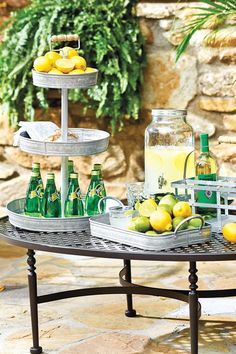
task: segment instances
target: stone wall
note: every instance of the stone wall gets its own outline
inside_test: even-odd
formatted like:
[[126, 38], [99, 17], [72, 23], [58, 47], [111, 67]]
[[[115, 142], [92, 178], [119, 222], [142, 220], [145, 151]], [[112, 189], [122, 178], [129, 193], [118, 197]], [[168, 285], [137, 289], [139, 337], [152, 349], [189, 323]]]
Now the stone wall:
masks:
[[[190, 49], [175, 64], [175, 49], [182, 37], [175, 29], [188, 17], [196, 3], [188, 3], [154, 2], [148, 3], [141, 1], [137, 7], [137, 15], [140, 20], [141, 29], [146, 41], [146, 47], [148, 63], [144, 73], [144, 80], [142, 90], [142, 109], [139, 122], [126, 121], [124, 130], [111, 139], [108, 151], [94, 157], [75, 158], [75, 163], [82, 180], [81, 184], [84, 191], [86, 190], [92, 163], [100, 161], [103, 165], [105, 182], [106, 182], [108, 193], [123, 199], [125, 195], [125, 181], [142, 181], [144, 177], [143, 168], [143, 161], [144, 131], [150, 120], [150, 113], [152, 108], [163, 107], [188, 109], [188, 120], [193, 127], [197, 138], [201, 131], [208, 132], [211, 137], [211, 148], [219, 159], [220, 174], [232, 176], [236, 173], [236, 150], [235, 145], [224, 144], [218, 145], [218, 136], [231, 134], [236, 131], [236, 60], [235, 37], [224, 39], [212, 47], [203, 46], [203, 39], [209, 30], [205, 29], [198, 31], [191, 41]], [[9, 197], [8, 193], [13, 189], [12, 193], [23, 194], [28, 179], [30, 166], [32, 161], [40, 161], [45, 172], [50, 169], [59, 169], [60, 162], [58, 158], [30, 156], [12, 147], [12, 132], [7, 129], [7, 118], [2, 114], [0, 120], [0, 156], [2, 166], [8, 167], [16, 162], [14, 171], [22, 176], [12, 177], [0, 176], [0, 181], [8, 178], [12, 180], [0, 184], [3, 191], [0, 204], [4, 205]], [[93, 112], [89, 112], [84, 118], [80, 104], [70, 104], [69, 113], [69, 123], [71, 127], [91, 127], [103, 129], [107, 128], [106, 121], [96, 120]], [[6, 18], [12, 6], [18, 7], [23, 5], [27, 2], [23, 0], [8, 0], [0, 4], [0, 23]], [[56, 122], [60, 123], [60, 101], [58, 96], [52, 97], [58, 101], [58, 108], [51, 108], [46, 116], [38, 109], [37, 119], [51, 119]], [[16, 186], [21, 186], [16, 192]]]

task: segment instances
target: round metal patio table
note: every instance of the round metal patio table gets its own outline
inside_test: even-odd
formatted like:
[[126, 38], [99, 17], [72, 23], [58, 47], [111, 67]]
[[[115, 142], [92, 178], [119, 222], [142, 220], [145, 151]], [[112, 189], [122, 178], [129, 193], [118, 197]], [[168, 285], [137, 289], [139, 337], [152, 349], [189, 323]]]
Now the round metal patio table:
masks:
[[[200, 245], [193, 245], [186, 247], [182, 247], [164, 251], [148, 251], [94, 237], [87, 232], [67, 232], [63, 233], [53, 232], [32, 232], [16, 228], [10, 224], [7, 218], [2, 218], [0, 221], [0, 236], [7, 242], [27, 249], [28, 278], [30, 301], [33, 345], [30, 349], [31, 354], [38, 354], [42, 353], [42, 349], [39, 345], [38, 316], [38, 304], [72, 297], [105, 294], [126, 294], [127, 298], [127, 305], [126, 316], [133, 317], [137, 314], [133, 308], [132, 298], [132, 294], [141, 294], [166, 297], [181, 300], [189, 303], [190, 315], [191, 354], [198, 354], [198, 321], [200, 316], [201, 308], [198, 298], [207, 298], [232, 296], [236, 296], [236, 289], [212, 290], [198, 290], [197, 281], [198, 282], [196, 261], [223, 261], [236, 260], [236, 244], [231, 244], [222, 239], [220, 235], [215, 234], [213, 238], [210, 242]], [[119, 276], [121, 286], [116, 286], [89, 288], [72, 290], [37, 296], [37, 283], [35, 250], [84, 256], [123, 259], [124, 261], [124, 268], [120, 271]], [[142, 286], [132, 283], [131, 274], [131, 260], [168, 261], [185, 261], [189, 262], [189, 274], [187, 275], [189, 282], [189, 290], [155, 288], [151, 287]]]

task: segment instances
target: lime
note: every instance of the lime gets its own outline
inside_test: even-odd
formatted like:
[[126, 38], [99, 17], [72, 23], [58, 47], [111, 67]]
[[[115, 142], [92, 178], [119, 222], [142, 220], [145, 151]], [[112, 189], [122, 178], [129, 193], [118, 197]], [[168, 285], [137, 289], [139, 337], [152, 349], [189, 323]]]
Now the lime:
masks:
[[160, 234], [162, 235], [170, 235], [172, 233], [167, 231], [162, 233]]
[[154, 199], [147, 199], [140, 205], [138, 211], [141, 216], [150, 217], [151, 214], [156, 210], [158, 205], [157, 204]]
[[[197, 228], [201, 227], [202, 223], [201, 219], [195, 218], [197, 219], [193, 219], [189, 221], [189, 225], [194, 226], [192, 227]], [[196, 214], [195, 214], [194, 216], [201, 216]]]
[[141, 204], [141, 201], [139, 200], [138, 199], [135, 203], [135, 210], [139, 211], [139, 208]]
[[172, 211], [174, 206], [178, 201], [177, 197], [176, 199], [175, 196], [171, 194], [168, 194], [163, 197], [161, 199], [159, 203], [159, 205], [166, 204], [164, 205], [169, 205], [171, 207], [171, 211]]
[[128, 222], [127, 225], [127, 229], [131, 231], [136, 231], [135, 226], [135, 222], [136, 221], [132, 220]]
[[152, 235], [158, 235], [158, 233], [153, 230], [148, 230], [150, 231], [146, 231], [145, 234]]
[[135, 226], [135, 230], [139, 232], [145, 232], [149, 230], [150, 230], [151, 226], [150, 225], [149, 218], [145, 216], [139, 216], [135, 218], [134, 222]]
[[[176, 217], [172, 220], [173, 226], [174, 231], [180, 223], [184, 220], [185, 220], [185, 218], [181, 216], [177, 217]], [[179, 229], [179, 230], [183, 230], [187, 229], [188, 225], [188, 222], [184, 223]]]
[[194, 226], [190, 225], [188, 225], [187, 229], [191, 230], [196, 229]]
[[157, 206], [157, 211], [159, 208], [169, 213], [171, 217], [172, 215], [172, 209], [170, 205], [166, 204], [162, 204]]

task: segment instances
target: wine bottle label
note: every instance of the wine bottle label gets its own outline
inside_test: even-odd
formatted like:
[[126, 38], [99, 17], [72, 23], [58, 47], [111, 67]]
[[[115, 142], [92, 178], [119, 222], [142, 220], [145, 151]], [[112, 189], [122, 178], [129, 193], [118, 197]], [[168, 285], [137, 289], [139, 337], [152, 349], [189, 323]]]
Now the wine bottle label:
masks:
[[49, 199], [51, 202], [55, 202], [58, 198], [58, 194], [59, 193], [55, 192], [54, 193], [50, 195]]
[[89, 193], [89, 197], [94, 197], [96, 195], [100, 197], [101, 197], [105, 196], [103, 195], [104, 191], [104, 187], [100, 184], [98, 184], [95, 188], [91, 189]]
[[[205, 189], [197, 192], [197, 199], [199, 203], [217, 204], [217, 199], [216, 192], [207, 189], [207, 186], [205, 186]], [[212, 181], [216, 181], [216, 174], [214, 173], [212, 174], [199, 174], [198, 177], [199, 180]]]
[[29, 195], [30, 199], [32, 199], [38, 196], [37, 191], [38, 190], [34, 190], [30, 192], [30, 197]]

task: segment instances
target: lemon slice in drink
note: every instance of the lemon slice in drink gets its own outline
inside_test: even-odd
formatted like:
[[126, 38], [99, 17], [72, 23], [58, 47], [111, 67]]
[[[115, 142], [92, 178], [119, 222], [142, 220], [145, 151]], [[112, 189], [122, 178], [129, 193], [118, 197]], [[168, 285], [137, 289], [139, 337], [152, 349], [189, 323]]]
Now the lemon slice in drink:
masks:
[[139, 206], [138, 210], [140, 215], [143, 216], [150, 217], [151, 214], [156, 210], [158, 205], [157, 204], [153, 199], [147, 199]]

